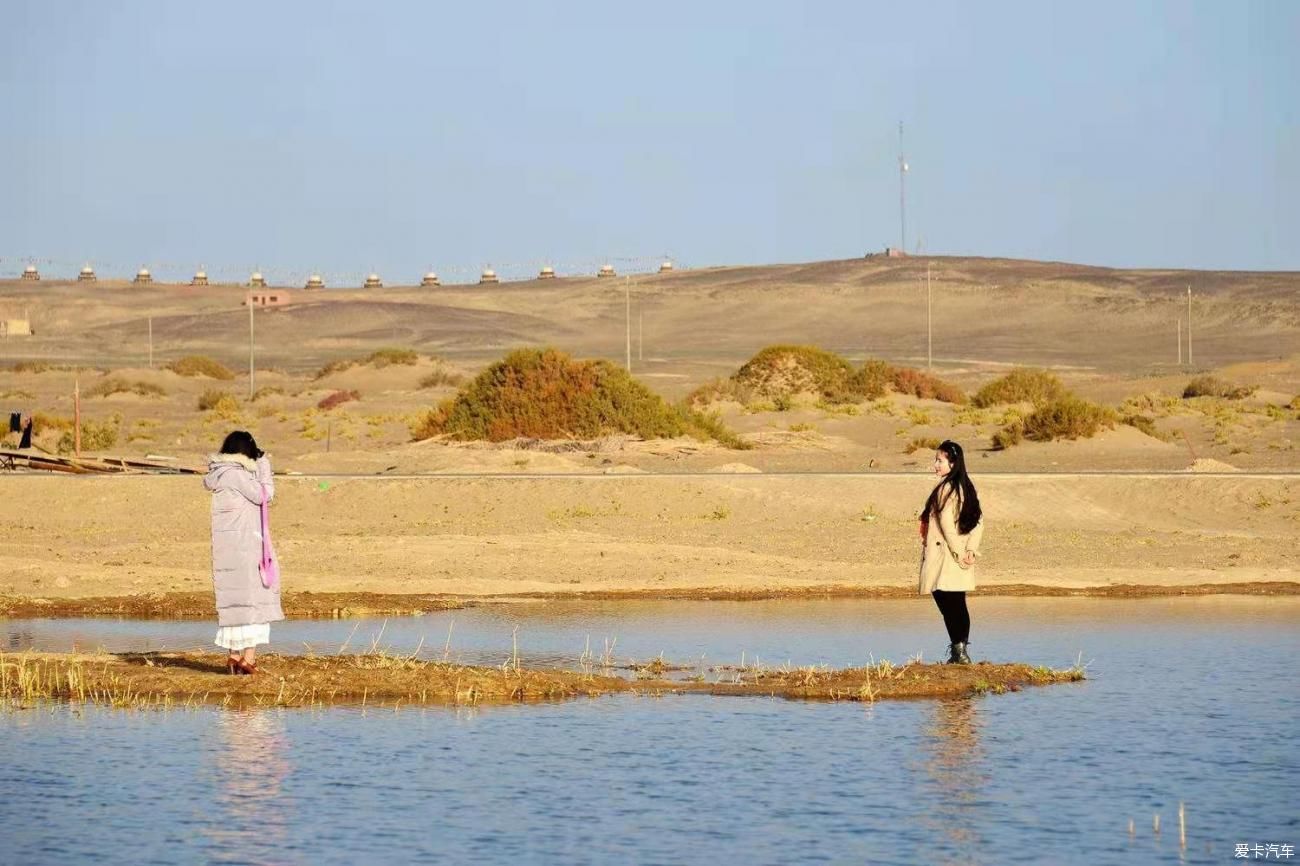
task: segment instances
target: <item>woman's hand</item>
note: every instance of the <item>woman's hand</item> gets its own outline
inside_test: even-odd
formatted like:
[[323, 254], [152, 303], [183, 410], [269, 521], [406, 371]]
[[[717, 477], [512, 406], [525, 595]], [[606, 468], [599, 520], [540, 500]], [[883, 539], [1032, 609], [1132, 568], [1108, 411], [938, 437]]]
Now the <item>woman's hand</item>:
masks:
[[967, 550], [963, 554], [959, 562], [962, 568], [970, 568], [975, 564], [976, 556], [973, 551]]

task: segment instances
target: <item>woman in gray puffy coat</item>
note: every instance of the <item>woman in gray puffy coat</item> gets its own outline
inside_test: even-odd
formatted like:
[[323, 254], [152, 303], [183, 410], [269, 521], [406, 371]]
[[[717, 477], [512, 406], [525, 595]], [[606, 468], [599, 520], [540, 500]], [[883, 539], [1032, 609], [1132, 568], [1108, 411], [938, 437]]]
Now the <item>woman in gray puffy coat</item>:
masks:
[[220, 452], [209, 456], [209, 471], [204, 480], [204, 487], [212, 493], [212, 544], [213, 580], [219, 627], [214, 642], [228, 651], [227, 669], [231, 674], [252, 674], [256, 672], [256, 645], [270, 643], [270, 622], [283, 620], [278, 582], [270, 588], [264, 586], [259, 569], [262, 552], [261, 507], [264, 500], [268, 502], [274, 497], [274, 484], [269, 458], [258, 448], [252, 435], [245, 431], [234, 431], [226, 437]]

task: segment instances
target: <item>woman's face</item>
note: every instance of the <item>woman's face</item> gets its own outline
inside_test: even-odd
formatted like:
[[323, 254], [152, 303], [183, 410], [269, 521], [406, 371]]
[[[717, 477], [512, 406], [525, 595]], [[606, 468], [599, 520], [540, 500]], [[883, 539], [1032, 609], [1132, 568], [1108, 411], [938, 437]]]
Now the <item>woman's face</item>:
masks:
[[952, 466], [947, 454], [941, 450], [935, 451], [935, 458], [933, 464], [933, 471], [936, 476], [941, 477], [947, 476], [951, 470]]

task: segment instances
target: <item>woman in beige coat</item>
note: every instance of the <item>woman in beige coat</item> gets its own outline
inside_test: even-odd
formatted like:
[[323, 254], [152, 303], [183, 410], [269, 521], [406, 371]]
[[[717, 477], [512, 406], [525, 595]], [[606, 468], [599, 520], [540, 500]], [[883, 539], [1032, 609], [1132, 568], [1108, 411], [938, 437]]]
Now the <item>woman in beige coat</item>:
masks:
[[951, 440], [941, 443], [935, 453], [933, 472], [940, 480], [930, 494], [919, 518], [922, 553], [919, 580], [919, 593], [932, 595], [943, 617], [950, 640], [948, 663], [967, 664], [971, 662], [968, 652], [970, 620], [966, 604], [966, 592], [975, 590], [974, 567], [983, 533], [982, 512], [975, 488], [968, 475], [961, 446]]

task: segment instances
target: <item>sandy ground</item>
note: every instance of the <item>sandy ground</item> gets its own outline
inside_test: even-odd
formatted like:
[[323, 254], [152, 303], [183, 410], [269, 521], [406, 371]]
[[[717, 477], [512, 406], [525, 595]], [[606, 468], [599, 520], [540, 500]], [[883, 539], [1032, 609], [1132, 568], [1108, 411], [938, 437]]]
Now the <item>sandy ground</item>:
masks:
[[[763, 594], [817, 591], [909, 592], [915, 586], [919, 548], [915, 519], [932, 479], [916, 475], [792, 476], [753, 474], [681, 477], [645, 474], [574, 477], [362, 479], [281, 477], [272, 517], [287, 592], [451, 595], [461, 597], [570, 594]], [[1300, 477], [1185, 475], [977, 476], [988, 527], [977, 581], [987, 589], [1028, 585], [1054, 591], [1137, 586], [1159, 588], [1300, 581]], [[206, 592], [210, 586], [209, 497], [196, 477], [53, 477], [30, 475], [5, 479], [0, 505], [0, 595], [24, 598], [70, 598]]]

